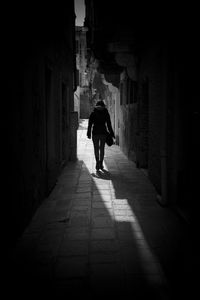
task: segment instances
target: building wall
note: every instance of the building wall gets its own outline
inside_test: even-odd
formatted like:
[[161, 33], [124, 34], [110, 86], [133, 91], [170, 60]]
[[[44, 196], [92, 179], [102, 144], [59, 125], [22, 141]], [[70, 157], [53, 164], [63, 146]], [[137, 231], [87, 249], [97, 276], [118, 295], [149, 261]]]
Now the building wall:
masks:
[[[143, 122], [143, 127], [140, 128], [139, 136], [141, 135], [141, 143], [145, 143], [146, 136], [145, 134], [148, 130], [148, 149], [146, 152], [148, 156], [148, 160], [146, 166], [148, 169], [148, 173], [151, 180], [154, 184], [160, 193], [161, 187], [161, 165], [160, 160], [161, 134], [161, 129], [162, 125], [161, 121], [163, 116], [162, 117], [163, 87], [162, 69], [161, 58], [162, 60], [160, 49], [159, 47], [153, 47], [144, 54], [141, 59], [141, 64], [139, 73], [139, 77], [140, 95], [138, 100], [140, 107], [140, 112], [138, 117], [142, 118], [147, 112], [144, 105], [142, 105], [141, 93], [142, 93], [141, 89], [145, 79], [148, 79], [148, 123]], [[142, 146], [141, 144], [138, 150], [140, 155]], [[142, 121], [140, 118], [140, 124]]]
[[161, 141], [160, 140], [161, 135], [162, 105], [162, 84], [161, 53], [159, 48], [150, 48], [145, 52], [143, 52], [140, 58], [140, 63], [138, 71], [138, 80], [134, 81], [124, 72], [121, 77], [120, 90], [121, 94], [119, 119], [120, 127], [119, 144], [124, 153], [132, 160], [135, 161], [138, 167], [147, 169], [149, 177], [159, 192], [161, 189], [161, 173], [160, 150]]
[[[199, 122], [198, 93], [199, 48], [197, 44], [197, 21], [195, 7], [183, 6], [181, 15], [178, 6], [172, 10], [169, 4], [164, 14], [161, 5], [150, 3], [144, 12], [139, 3], [134, 3], [134, 13], [131, 7], [118, 5], [111, 1], [103, 5], [91, 0], [86, 0], [86, 25], [89, 29], [87, 36], [90, 51], [100, 63], [99, 68], [106, 78], [111, 71], [117, 75], [119, 71], [121, 75], [120, 85], [117, 84], [119, 95], [115, 111], [115, 127], [118, 134], [118, 142], [123, 152], [131, 159], [135, 161], [138, 167], [145, 168], [150, 179], [161, 196], [163, 204], [177, 203], [179, 207], [184, 207], [186, 212], [193, 215], [198, 205], [195, 197], [191, 201], [191, 194], [197, 190], [198, 167], [195, 167], [199, 161], [199, 151], [198, 126]], [[120, 66], [125, 71], [117, 70], [116, 65]], [[132, 94], [136, 95], [131, 103]], [[112, 15], [112, 22], [110, 22], [110, 11]], [[106, 6], [107, 15], [103, 14]], [[185, 15], [192, 17], [186, 20]], [[107, 80], [114, 84], [113, 80]], [[133, 84], [134, 88], [129, 89]]]
[[[16, 28], [12, 27], [9, 33], [9, 42], [7, 42], [6, 64], [4, 69], [5, 81], [3, 128], [3, 133], [5, 144], [3, 155], [4, 161], [2, 169], [5, 175], [5, 188], [9, 191], [5, 198], [9, 217], [7, 226], [9, 239], [9, 243], [13, 242], [22, 232], [37, 208], [55, 185], [57, 177], [64, 163], [70, 160], [76, 150], [72, 148], [70, 115], [74, 108], [73, 93], [75, 88], [74, 75], [74, 25], [75, 21], [73, 1], [70, 1], [64, 19], [62, 9], [47, 9], [43, 17], [38, 18], [38, 27], [29, 21], [25, 31], [19, 31], [18, 37], [13, 34], [19, 29], [21, 24], [17, 23]], [[55, 21], [55, 26], [51, 34], [49, 33]], [[25, 15], [18, 13], [22, 20]], [[10, 25], [16, 24], [13, 19]], [[54, 13], [54, 19], [49, 17]], [[17, 47], [13, 48], [13, 42]]]
[[93, 108], [92, 104], [90, 100], [90, 96], [88, 88], [81, 88], [80, 91], [81, 89], [80, 96], [80, 118], [84, 119], [88, 119], [91, 112]]
[[120, 85], [119, 90], [120, 95], [119, 98], [119, 103], [117, 111], [118, 111], [118, 122], [117, 120], [119, 131], [119, 145], [123, 152], [132, 160], [136, 162], [136, 152], [138, 144], [138, 116], [137, 118], [138, 111], [138, 107], [136, 91], [136, 87], [131, 79], [130, 79], [127, 74], [125, 70], [121, 75]]
[[91, 111], [90, 94], [88, 90], [89, 90], [89, 84], [87, 76], [87, 52], [86, 33], [87, 29], [85, 27], [81, 26], [76, 26], [76, 67], [78, 71], [78, 85], [75, 97], [76, 97], [76, 111], [78, 111], [79, 118], [83, 119], [88, 118]]
[[191, 115], [187, 108], [187, 98], [190, 94], [189, 89], [181, 64], [181, 56], [175, 52], [173, 46], [168, 49], [161, 44], [156, 44], [146, 48], [146, 50], [141, 52], [138, 73], [138, 80], [135, 87], [137, 90], [136, 97], [131, 102], [130, 95], [134, 95], [134, 90], [130, 93], [129, 83], [130, 79], [125, 70], [121, 75], [120, 87], [119, 126], [119, 143], [120, 147], [127, 157], [136, 162], [137, 166], [147, 170], [149, 178], [156, 188], [158, 193], [163, 197], [167, 197], [168, 203], [179, 203], [180, 207], [185, 201], [185, 197], [182, 192], [182, 185], [187, 184], [190, 167], [189, 159], [190, 151], [191, 138], [190, 134], [192, 131]]

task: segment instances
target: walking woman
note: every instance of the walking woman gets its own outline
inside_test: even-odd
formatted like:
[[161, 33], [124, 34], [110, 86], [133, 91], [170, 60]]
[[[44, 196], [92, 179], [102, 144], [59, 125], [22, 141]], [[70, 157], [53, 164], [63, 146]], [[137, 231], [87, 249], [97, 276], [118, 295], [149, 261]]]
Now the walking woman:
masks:
[[96, 104], [93, 111], [90, 115], [88, 124], [87, 135], [87, 136], [90, 140], [91, 136], [91, 130], [92, 132], [92, 138], [94, 147], [94, 151], [96, 162], [96, 170], [98, 171], [99, 169], [103, 170], [104, 169], [103, 164], [105, 147], [106, 137], [107, 133], [109, 132], [114, 139], [115, 137], [112, 127], [109, 113], [106, 107], [105, 106], [104, 101], [100, 100], [96, 102]]

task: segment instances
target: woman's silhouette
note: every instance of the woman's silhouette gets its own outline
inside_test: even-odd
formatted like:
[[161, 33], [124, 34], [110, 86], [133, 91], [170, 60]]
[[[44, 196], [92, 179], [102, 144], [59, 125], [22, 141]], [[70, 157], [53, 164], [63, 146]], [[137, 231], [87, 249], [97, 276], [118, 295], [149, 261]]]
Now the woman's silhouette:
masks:
[[104, 101], [100, 100], [96, 102], [96, 104], [93, 111], [90, 115], [88, 124], [87, 135], [87, 136], [90, 140], [91, 136], [91, 130], [92, 132], [92, 138], [94, 147], [94, 151], [96, 162], [96, 170], [98, 171], [99, 169], [103, 170], [103, 164], [105, 145], [106, 140], [106, 136], [109, 132], [114, 139], [115, 137], [112, 127], [109, 113], [106, 107], [105, 106]]

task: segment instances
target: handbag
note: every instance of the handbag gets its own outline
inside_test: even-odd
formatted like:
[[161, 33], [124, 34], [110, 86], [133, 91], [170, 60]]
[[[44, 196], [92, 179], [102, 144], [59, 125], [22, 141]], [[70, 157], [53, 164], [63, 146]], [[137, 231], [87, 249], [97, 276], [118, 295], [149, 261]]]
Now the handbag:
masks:
[[106, 138], [106, 143], [108, 146], [112, 146], [114, 143], [113, 138], [110, 133], [107, 133]]

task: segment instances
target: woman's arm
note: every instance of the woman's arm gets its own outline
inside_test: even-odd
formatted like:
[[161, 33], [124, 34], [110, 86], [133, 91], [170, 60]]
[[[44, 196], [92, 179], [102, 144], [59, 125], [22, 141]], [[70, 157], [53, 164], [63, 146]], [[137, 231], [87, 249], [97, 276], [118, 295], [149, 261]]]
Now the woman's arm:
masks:
[[87, 135], [88, 138], [91, 138], [91, 130], [93, 123], [93, 114], [92, 112], [89, 118], [88, 124]]

